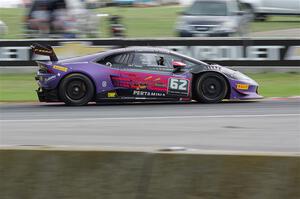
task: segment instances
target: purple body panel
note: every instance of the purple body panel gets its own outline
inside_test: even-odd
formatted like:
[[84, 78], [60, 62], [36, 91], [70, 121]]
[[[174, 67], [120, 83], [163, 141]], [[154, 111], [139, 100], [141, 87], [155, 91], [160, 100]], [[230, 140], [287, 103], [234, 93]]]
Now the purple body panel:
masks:
[[[191, 100], [192, 98], [193, 73], [189, 71], [178, 74], [172, 72], [168, 72], [126, 69], [117, 69], [94, 62], [95, 60], [101, 54], [96, 54], [80, 57], [54, 62], [40, 63], [46, 67], [52, 72], [48, 73], [37, 72], [37, 74], [39, 87], [43, 89], [58, 89], [58, 86], [62, 78], [71, 73], [81, 73], [89, 77], [94, 84], [96, 94], [107, 93], [107, 92], [119, 89], [127, 89], [133, 91], [137, 98], [142, 94], [141, 90], [152, 92], [157, 92], [163, 96], [171, 96], [169, 88], [171, 78], [172, 79], [181, 80], [187, 83], [188, 89], [185, 93], [179, 93], [176, 97], [180, 100]], [[228, 99], [254, 99], [263, 98], [257, 92], [258, 88], [258, 84], [253, 80], [249, 78], [244, 79], [234, 78], [231, 77], [231, 73], [233, 74], [236, 72], [224, 67], [219, 66], [218, 70], [210, 70], [220, 73], [227, 78], [230, 88]], [[239, 88], [238, 84], [244, 87]], [[222, 72], [223, 68], [226, 72]]]
[[[259, 84], [252, 83], [252, 84], [248, 82], [239, 80], [233, 80], [228, 78], [231, 86], [230, 98], [228, 99], [234, 99], [232, 100], [239, 99], [243, 100], [252, 99], [259, 99], [263, 97], [257, 93], [258, 85]], [[249, 88], [247, 90], [243, 90], [237, 89], [237, 84], [245, 84], [249, 85]]]

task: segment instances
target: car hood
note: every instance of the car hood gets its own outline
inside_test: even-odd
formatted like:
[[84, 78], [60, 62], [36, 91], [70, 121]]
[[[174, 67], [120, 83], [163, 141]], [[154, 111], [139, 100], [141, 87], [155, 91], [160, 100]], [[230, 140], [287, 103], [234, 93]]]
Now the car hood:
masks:
[[217, 65], [220, 67], [220, 72], [224, 74], [226, 76], [231, 79], [238, 80], [249, 83], [253, 85], [258, 85], [258, 83], [254, 80], [248, 76], [238, 71], [227, 68], [227, 67]]
[[210, 64], [205, 66], [205, 70], [210, 71], [215, 71], [221, 73], [226, 76], [226, 77], [230, 79], [235, 80], [246, 82], [253, 85], [258, 85], [258, 83], [254, 80], [246, 75], [238, 71], [234, 70], [231, 69], [217, 64]]

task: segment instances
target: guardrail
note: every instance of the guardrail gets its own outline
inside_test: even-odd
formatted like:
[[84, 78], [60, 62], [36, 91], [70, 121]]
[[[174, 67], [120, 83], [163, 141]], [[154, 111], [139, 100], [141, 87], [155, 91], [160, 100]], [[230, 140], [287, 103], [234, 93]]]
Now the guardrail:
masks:
[[200, 152], [177, 152], [138, 151], [123, 150], [107, 151], [99, 149], [75, 148], [27, 147], [12, 147], [6, 148], [0, 147], [0, 170], [1, 174], [0, 187], [0, 193], [1, 199], [38, 198], [48, 199], [59, 198], [70, 198], [75, 199], [79, 198], [142, 199], [148, 199], [152, 198], [159, 199], [208, 198], [237, 199], [280, 199], [284, 198], [293, 199], [300, 198], [300, 159], [299, 154], [288, 154], [272, 153], [266, 154], [252, 153]]
[[31, 66], [35, 65], [34, 60], [39, 60], [43, 58], [39, 57], [32, 57], [30, 50], [30, 45], [34, 43], [39, 43], [53, 46], [59, 57], [64, 58], [71, 56], [77, 56], [106, 50], [111, 48], [115, 48], [131, 46], [156, 46], [177, 51], [184, 54], [209, 63], [215, 63], [227, 66], [262, 66], [266, 67], [271, 66], [300, 66], [300, 38], [279, 39], [275, 38], [268, 39], [258, 38], [173, 38], [161, 39], [57, 39], [49, 40], [45, 39], [33, 40], [0, 40], [0, 66]]

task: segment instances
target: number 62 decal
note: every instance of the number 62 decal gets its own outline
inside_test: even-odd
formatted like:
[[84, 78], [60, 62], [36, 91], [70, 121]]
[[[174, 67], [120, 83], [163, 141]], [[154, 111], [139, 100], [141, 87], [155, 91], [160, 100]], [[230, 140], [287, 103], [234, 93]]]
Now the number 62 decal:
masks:
[[186, 96], [188, 95], [189, 87], [189, 80], [185, 79], [171, 78], [170, 77], [168, 84], [168, 93], [173, 94], [177, 94], [181, 96], [182, 95]]

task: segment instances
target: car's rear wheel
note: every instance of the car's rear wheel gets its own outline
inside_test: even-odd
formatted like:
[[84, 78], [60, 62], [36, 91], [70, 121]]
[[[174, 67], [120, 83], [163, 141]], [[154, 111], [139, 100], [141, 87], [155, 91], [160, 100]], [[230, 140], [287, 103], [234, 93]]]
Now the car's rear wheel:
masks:
[[196, 78], [194, 86], [194, 91], [193, 95], [195, 100], [200, 102], [207, 103], [217, 103], [223, 100], [227, 94], [228, 88], [227, 82], [225, 78], [220, 74], [213, 72], [208, 72], [196, 77]]
[[85, 105], [93, 98], [94, 94], [94, 86], [91, 80], [86, 76], [82, 74], [76, 73], [67, 76], [63, 79], [59, 86], [59, 95], [63, 102], [68, 105], [72, 105], [76, 106]]

